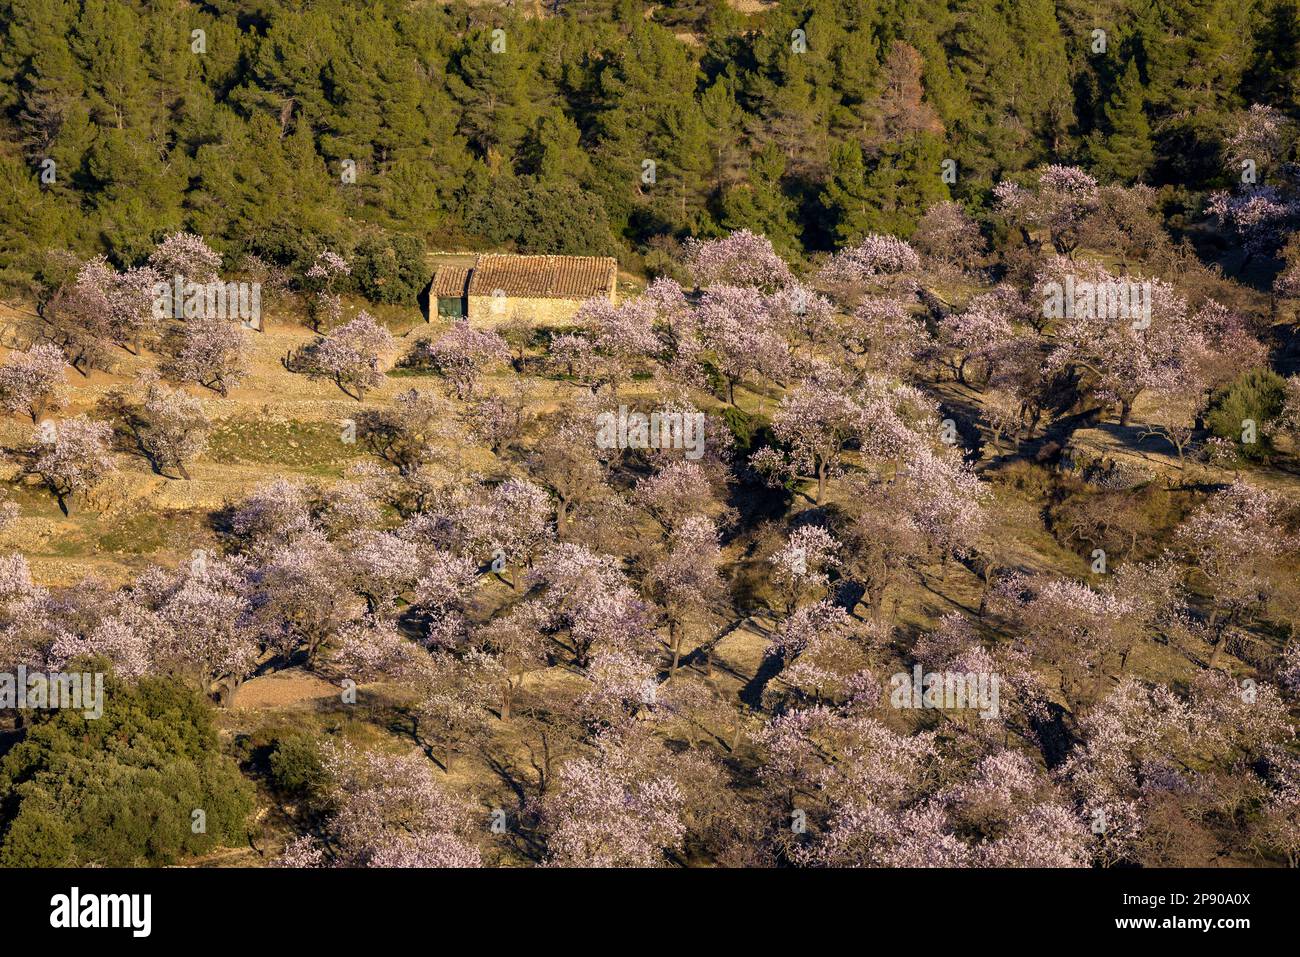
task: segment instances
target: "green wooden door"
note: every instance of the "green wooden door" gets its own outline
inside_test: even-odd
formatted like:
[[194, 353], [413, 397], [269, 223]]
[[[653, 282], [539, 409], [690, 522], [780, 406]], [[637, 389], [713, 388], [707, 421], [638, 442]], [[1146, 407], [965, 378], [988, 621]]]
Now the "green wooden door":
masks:
[[437, 301], [437, 311], [440, 318], [444, 318], [459, 319], [464, 317], [465, 313], [463, 297], [439, 297]]

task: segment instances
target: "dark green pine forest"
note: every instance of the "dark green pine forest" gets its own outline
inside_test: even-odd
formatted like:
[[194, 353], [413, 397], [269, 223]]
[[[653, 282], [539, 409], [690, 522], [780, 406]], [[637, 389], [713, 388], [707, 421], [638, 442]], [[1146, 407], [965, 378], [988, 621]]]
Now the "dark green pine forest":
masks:
[[[922, 212], [937, 200], [955, 198], [979, 218], [994, 185], [1052, 161], [1082, 166], [1103, 181], [1156, 186], [1166, 223], [1175, 231], [1198, 215], [1208, 191], [1233, 185], [1235, 172], [1221, 160], [1229, 118], [1255, 102], [1300, 114], [1300, 10], [1296, 0], [793, 0], [765, 6], [710, 0], [563, 0], [510, 6], [407, 2], [23, 0], [0, 4], [0, 286], [19, 296], [49, 287], [70, 257], [104, 253], [120, 268], [139, 262], [161, 237], [182, 228], [203, 235], [224, 255], [300, 270], [324, 247], [347, 251], [363, 263], [412, 263], [427, 248], [514, 248], [524, 252], [615, 253], [626, 267], [653, 274], [669, 268], [679, 242], [745, 227], [768, 236], [781, 254], [797, 261], [877, 231], [908, 237]], [[409, 295], [410, 283], [373, 286], [376, 297]]]

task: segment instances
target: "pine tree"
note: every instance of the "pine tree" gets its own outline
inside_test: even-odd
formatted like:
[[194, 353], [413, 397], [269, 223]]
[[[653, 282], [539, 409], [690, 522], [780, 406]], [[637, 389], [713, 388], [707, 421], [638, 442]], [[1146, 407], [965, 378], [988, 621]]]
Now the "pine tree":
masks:
[[972, 107], [950, 131], [964, 147], [957, 157], [964, 175], [989, 185], [1001, 177], [1062, 153], [1066, 146], [1065, 136], [1072, 114], [1068, 63], [1052, 0], [1022, 0], [995, 4], [982, 0], [960, 0], [953, 31], [942, 39], [949, 48], [951, 69], [963, 79]]
[[835, 236], [841, 244], [853, 243], [869, 233], [886, 233], [906, 237], [910, 236], [921, 216], [934, 203], [951, 197], [942, 177], [943, 147], [937, 136], [919, 132], [900, 143], [890, 143], [869, 166], [855, 144], [842, 144], [833, 152], [830, 178], [822, 195], [822, 202], [835, 216]]
[[552, 110], [539, 117], [525, 142], [523, 164], [525, 171], [548, 183], [567, 181], [586, 187], [592, 179], [592, 169], [589, 156], [580, 144], [580, 132], [574, 122], [558, 110]]
[[1231, 107], [1250, 55], [1250, 36], [1255, 4], [1244, 4], [1230, 0], [1163, 0], [1143, 7], [1138, 33], [1145, 58], [1149, 100], [1158, 115], [1185, 117], [1193, 113], [1214, 114]]
[[517, 23], [504, 27], [505, 50], [494, 52], [492, 43], [497, 42], [488, 31], [477, 31], [468, 37], [447, 78], [448, 89], [461, 107], [462, 133], [496, 171], [502, 163], [513, 164], [521, 144], [536, 118], [536, 109], [529, 96], [530, 78], [534, 65], [532, 55], [522, 47], [523, 29]]
[[828, 111], [829, 88], [819, 88], [809, 79], [807, 66], [802, 56], [788, 51], [782, 54], [782, 65], [772, 78], [761, 78], [757, 83], [757, 102], [749, 114], [748, 133], [757, 145], [775, 144], [786, 157], [788, 168], [797, 176], [817, 171], [823, 165], [825, 133], [824, 117]]
[[705, 231], [707, 222], [706, 206], [710, 190], [708, 176], [712, 166], [708, 127], [697, 104], [689, 99], [684, 99], [667, 112], [663, 120], [667, 146], [663, 163], [659, 171], [651, 203], [656, 212], [679, 229], [697, 233]]
[[840, 143], [833, 148], [830, 160], [830, 174], [820, 200], [830, 214], [834, 223], [834, 236], [840, 244], [850, 244], [871, 232], [873, 196], [866, 185], [866, 169], [860, 147], [852, 143]]
[[721, 77], [705, 90], [700, 99], [703, 118], [708, 125], [709, 135], [709, 148], [713, 160], [712, 171], [712, 180], [715, 190], [724, 191], [742, 178], [743, 170], [742, 134], [744, 114], [735, 99], [733, 83], [726, 77]]
[[746, 184], [734, 187], [723, 198], [721, 222], [724, 228], [731, 231], [743, 229], [766, 236], [779, 254], [788, 259], [799, 257], [799, 229], [796, 220], [796, 204], [783, 192], [782, 181], [786, 166], [784, 158], [776, 146], [770, 145], [754, 157]]
[[1150, 125], [1145, 114], [1145, 93], [1135, 60], [1130, 59], [1103, 111], [1104, 117], [1103, 130], [1090, 136], [1088, 152], [1100, 177], [1130, 182], [1146, 179], [1154, 159], [1154, 147]]
[[873, 148], [879, 144], [881, 127], [879, 109], [881, 86], [880, 67], [875, 39], [867, 28], [850, 31], [835, 52], [835, 86], [840, 100], [831, 113], [832, 130], [837, 134], [852, 139], [865, 148]]
[[[627, 37], [608, 52], [608, 59], [598, 76], [600, 114], [596, 130], [594, 186], [604, 204], [615, 232], [626, 232], [635, 215], [646, 216], [650, 208], [648, 231], [661, 231], [664, 226], [693, 220], [702, 206], [709, 160], [706, 125], [694, 97], [700, 71], [692, 55], [671, 33], [654, 23], [638, 24]], [[667, 180], [679, 175], [697, 178], [699, 190], [695, 196], [684, 197], [659, 181], [661, 172]], [[672, 185], [693, 188], [691, 182]]]

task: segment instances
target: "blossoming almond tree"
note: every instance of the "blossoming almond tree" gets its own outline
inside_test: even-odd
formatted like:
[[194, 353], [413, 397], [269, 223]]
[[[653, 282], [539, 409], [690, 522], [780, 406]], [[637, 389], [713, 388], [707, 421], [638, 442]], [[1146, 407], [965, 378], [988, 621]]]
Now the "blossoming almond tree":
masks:
[[830, 589], [830, 572], [838, 566], [841, 543], [824, 528], [818, 525], [805, 524], [792, 531], [783, 545], [768, 558], [771, 569], [772, 583], [778, 594], [784, 616], [789, 617], [802, 601], [814, 595], [825, 597]]
[[139, 381], [144, 393], [138, 416], [132, 418], [132, 424], [141, 447], [159, 473], [165, 475], [167, 470], [175, 468], [187, 481], [190, 477], [185, 463], [206, 451], [212, 426], [201, 402], [181, 390], [168, 388], [154, 372], [145, 374]]
[[392, 755], [377, 751], [359, 752], [350, 745], [325, 742], [321, 747], [326, 778], [324, 842], [305, 836], [290, 841], [278, 862], [282, 866], [463, 868], [482, 866], [481, 853], [468, 838], [472, 828], [470, 809], [434, 782], [425, 763], [418, 755]]
[[423, 554], [424, 567], [415, 584], [411, 607], [425, 618], [427, 626], [423, 641], [431, 648], [456, 648], [468, 634], [469, 624], [466, 614], [478, 584], [478, 577], [473, 563], [463, 555], [439, 550]]
[[606, 473], [602, 463], [597, 457], [594, 436], [595, 411], [588, 407], [579, 407], [554, 415], [546, 422], [547, 428], [536, 451], [528, 457], [527, 464], [531, 478], [554, 496], [557, 537], [564, 538], [574, 511], [585, 503], [601, 496], [606, 486]]
[[957, 453], [949, 448], [938, 452], [921, 448], [907, 461], [900, 476], [904, 491], [902, 500], [920, 534], [945, 565], [949, 558], [963, 558], [969, 555], [982, 535], [987, 521], [986, 505], [990, 492]]
[[49, 590], [33, 582], [30, 565], [21, 553], [0, 555], [0, 659], [8, 668], [23, 665], [40, 668], [50, 656], [51, 645], [58, 645], [59, 629], [52, 620]]
[[885, 596], [892, 593], [897, 601], [899, 587], [911, 577], [928, 552], [927, 540], [917, 520], [905, 505], [910, 496], [908, 488], [900, 483], [883, 481], [867, 476], [854, 476], [849, 481], [845, 497], [847, 520], [839, 532], [846, 545], [844, 550], [846, 572], [863, 587], [861, 602], [869, 608], [874, 621], [881, 621], [885, 611]]
[[491, 394], [481, 398], [462, 414], [466, 432], [477, 441], [483, 443], [496, 455], [501, 455], [523, 436], [534, 415], [529, 408], [527, 388], [520, 383], [505, 395]]
[[720, 239], [701, 242], [693, 240], [687, 242], [686, 264], [698, 286], [705, 288], [722, 285], [741, 286], [767, 290], [785, 285], [792, 279], [789, 267], [775, 252], [769, 240], [742, 228]]
[[718, 602], [724, 592], [724, 584], [718, 571], [721, 558], [716, 529], [710, 520], [702, 516], [690, 516], [673, 526], [666, 554], [650, 569], [649, 582], [652, 594], [665, 610], [669, 627], [670, 673], [676, 671], [680, 662], [687, 621], [691, 616], [707, 614]]
[[322, 325], [328, 328], [338, 322], [342, 313], [341, 297], [335, 292], [335, 285], [351, 274], [351, 266], [343, 256], [328, 249], [318, 253], [316, 259], [304, 274], [305, 283], [311, 294], [308, 304], [308, 316], [313, 329], [319, 330]]
[[555, 535], [550, 499], [541, 487], [525, 479], [511, 478], [493, 488], [486, 503], [492, 526], [486, 545], [495, 570], [511, 569], [512, 585], [517, 592], [522, 592], [536, 557], [553, 541]]
[[143, 343], [154, 336], [160, 325], [155, 309], [158, 284], [165, 282], [165, 276], [150, 265], [131, 269], [114, 277], [113, 284], [107, 296], [110, 310], [109, 328], [114, 341], [138, 355]]
[[281, 477], [255, 487], [234, 507], [230, 522], [231, 531], [242, 540], [247, 550], [254, 554], [266, 554], [287, 546], [317, 530], [311, 511], [306, 489], [300, 484]]
[[172, 669], [201, 683], [205, 690], [214, 687], [221, 703], [229, 705], [242, 682], [252, 673], [262, 647], [253, 619], [248, 578], [249, 566], [245, 561], [206, 556], [202, 562], [191, 561], [178, 572], [160, 573], [137, 584], [135, 597], [167, 626], [156, 635], [160, 642], [151, 649], [151, 655], [163, 670]]
[[228, 396], [230, 389], [239, 384], [246, 375], [248, 364], [246, 333], [240, 323], [218, 318], [195, 318], [187, 321], [176, 335], [173, 354], [164, 366], [168, 374], [182, 381], [197, 383], [216, 392], [223, 397]]
[[1221, 662], [1226, 629], [1245, 619], [1270, 592], [1268, 565], [1271, 557], [1296, 549], [1298, 543], [1280, 524], [1280, 502], [1274, 493], [1240, 480], [1215, 493], [1178, 528], [1175, 539], [1191, 560], [1212, 600], [1209, 621], [1213, 649], [1208, 666], [1215, 669]]
[[393, 342], [391, 334], [368, 313], [362, 311], [351, 321], [332, 330], [308, 350], [308, 371], [311, 376], [330, 378], [346, 393], [361, 401], [367, 391], [378, 387], [384, 380], [384, 373], [380, 366], [382, 355], [391, 349]]
[[[806, 820], [804, 827], [784, 827], [777, 836], [782, 853], [796, 863], [817, 866], [876, 866], [962, 863], [967, 852], [954, 835], [945, 835], [945, 821], [924, 799], [931, 780], [924, 769], [938, 758], [933, 732], [904, 735], [893, 732], [874, 718], [821, 705], [787, 711], [769, 721], [758, 738], [765, 751], [762, 775], [774, 804], [773, 812], [786, 820]], [[922, 852], [919, 830], [928, 838], [928, 850]]]
[[850, 637], [851, 620], [845, 609], [823, 600], [799, 608], [779, 625], [765, 653], [779, 659], [783, 666], [777, 678], [780, 684], [794, 692], [801, 704], [840, 701], [857, 689], [870, 690], [878, 694], [880, 686], [867, 667], [865, 644]]
[[113, 341], [111, 293], [117, 278], [103, 256], [88, 261], [81, 266], [72, 280], [59, 288], [51, 299], [41, 307], [41, 316], [44, 322], [43, 335], [62, 350], [70, 367], [85, 375], [90, 368], [105, 368]]
[[495, 656], [500, 666], [500, 699], [499, 712], [503, 721], [510, 720], [521, 691], [525, 674], [544, 664], [547, 644], [546, 628], [548, 613], [544, 606], [537, 602], [525, 602], [513, 607], [508, 613], [497, 616], [475, 631], [473, 637], [476, 646]]
[[185, 282], [206, 283], [216, 279], [222, 264], [222, 257], [210, 248], [202, 237], [192, 233], [178, 232], [166, 237], [150, 254], [148, 260], [150, 266], [166, 281], [170, 281], [177, 275]]
[[612, 867], [651, 867], [666, 864], [666, 855], [680, 850], [685, 834], [685, 798], [678, 784], [663, 769], [666, 763], [644, 747], [629, 747], [614, 739], [597, 741], [598, 755], [571, 760], [560, 769], [554, 786], [548, 790], [540, 805], [541, 824], [546, 834], [546, 863], [555, 866]]
[[990, 358], [1014, 335], [1010, 320], [1013, 314], [1003, 296], [995, 292], [975, 296], [965, 309], [948, 313], [939, 323], [939, 343], [955, 353], [949, 364], [957, 381], [965, 385], [967, 366], [973, 361], [988, 366]]
[[349, 566], [348, 575], [356, 591], [364, 597], [371, 615], [382, 618], [394, 615], [398, 599], [413, 588], [420, 575], [420, 554], [416, 544], [394, 533], [368, 529], [355, 530], [346, 542], [345, 556]]
[[363, 606], [346, 582], [346, 566], [336, 548], [316, 531], [297, 539], [286, 547], [262, 559], [250, 574], [251, 600], [256, 626], [266, 646], [287, 663], [301, 650], [307, 664], [311, 664], [327, 642], [337, 636], [341, 628], [360, 617]]
[[860, 433], [863, 410], [843, 389], [810, 382], [786, 394], [772, 420], [774, 435], [789, 447], [788, 460], [769, 446], [754, 455], [750, 463], [760, 470], [776, 477], [787, 471], [812, 477], [817, 485], [814, 504], [821, 505], [829, 480], [842, 474], [844, 453], [851, 441]]
[[1185, 360], [1185, 350], [1191, 330], [1187, 303], [1169, 284], [1154, 279], [1142, 281], [1150, 288], [1151, 312], [1150, 318], [1118, 315], [1096, 315], [1093, 309], [1062, 320], [1044, 367], [1050, 372], [1071, 366], [1094, 375], [1093, 392], [1100, 400], [1120, 405], [1119, 423], [1124, 427], [1129, 424], [1133, 403], [1141, 392]]
[[472, 328], [467, 321], [455, 321], [447, 332], [435, 340], [422, 340], [416, 343], [408, 357], [408, 363], [419, 366], [429, 365], [446, 380], [449, 389], [458, 399], [465, 401], [474, 398], [477, 381], [484, 370], [492, 366], [510, 363], [509, 345], [496, 332]]
[[1288, 232], [1294, 229], [1300, 213], [1300, 205], [1272, 185], [1247, 185], [1232, 192], [1222, 191], [1212, 194], [1207, 210], [1235, 235], [1246, 254], [1243, 267], [1254, 257], [1272, 255], [1282, 243]]
[[492, 656], [471, 649], [461, 656], [438, 649], [426, 660], [412, 679], [419, 698], [414, 710], [417, 737], [425, 746], [430, 757], [439, 762], [444, 772], [450, 775], [456, 755], [463, 753], [472, 742], [481, 742], [486, 732], [488, 709], [504, 676], [502, 663]]
[[107, 423], [91, 420], [83, 414], [61, 421], [44, 423], [35, 430], [29, 454], [32, 459], [31, 472], [38, 475], [56, 497], [61, 510], [67, 515], [67, 499], [73, 495], [89, 493], [117, 469], [109, 451], [112, 429]]
[[769, 310], [778, 326], [790, 337], [804, 340], [811, 346], [825, 341], [831, 334], [834, 328], [835, 309], [833, 303], [827, 298], [799, 283], [795, 283], [778, 291], [768, 298]]
[[580, 545], [560, 542], [542, 554], [529, 577], [543, 588], [540, 600], [550, 614], [549, 627], [556, 631], [567, 631], [574, 651], [575, 662], [580, 668], [588, 665], [594, 648], [601, 646], [643, 649], [649, 646], [650, 629], [647, 610], [643, 602], [639, 600], [613, 557], [596, 553]]
[[817, 274], [816, 281], [819, 286], [830, 290], [837, 300], [845, 302], [859, 298], [869, 290], [893, 292], [904, 290], [913, 291], [916, 287], [916, 278], [922, 267], [920, 256], [907, 242], [892, 236], [872, 234], [857, 243], [836, 252]]
[[1171, 795], [1185, 794], [1197, 785], [1214, 786], [1197, 768], [1222, 762], [1238, 762], [1236, 774], [1258, 761], [1291, 733], [1284, 705], [1271, 687], [1261, 684], [1248, 696], [1236, 682], [1222, 673], [1204, 673], [1193, 682], [1185, 698], [1162, 684], [1148, 684], [1129, 676], [1081, 718], [1079, 740], [1057, 773], [1074, 795], [1094, 836], [1094, 857], [1103, 867], [1124, 863], [1170, 865], [1169, 853], [1187, 840], [1170, 843], [1151, 828], [1152, 811]]
[[634, 489], [633, 498], [660, 526], [667, 535], [684, 520], [709, 512], [715, 505], [714, 489], [704, 468], [694, 461], [670, 461], [652, 475], [643, 478]]
[[906, 381], [918, 366], [926, 361], [933, 345], [923, 319], [910, 313], [907, 304], [902, 299], [870, 296], [863, 299], [850, 314], [839, 341], [856, 363], [864, 364], [867, 370]]
[[1026, 245], [1035, 250], [1042, 245], [1034, 233], [1045, 231], [1052, 246], [1058, 254], [1064, 256], [1072, 254], [1080, 242], [1082, 229], [1088, 217], [1096, 208], [1098, 200], [1098, 183], [1092, 176], [1077, 167], [1050, 165], [1041, 170], [1034, 186], [1026, 187], [1007, 181], [1000, 182], [993, 191], [999, 210], [1020, 231]]
[[999, 585], [1000, 600], [994, 606], [1014, 621], [1017, 635], [1032, 648], [1035, 657], [1049, 663], [1060, 672], [1062, 689], [1068, 701], [1081, 701], [1089, 694], [1097, 695], [1105, 688], [1105, 660], [1121, 650], [1120, 626], [1133, 609], [1119, 595], [1099, 592], [1079, 583], [1057, 578], [1035, 581], [1014, 576]]
[[574, 317], [574, 323], [582, 333], [556, 336], [551, 343], [551, 354], [595, 394], [607, 386], [616, 395], [621, 382], [625, 382], [637, 368], [661, 354], [665, 345], [654, 329], [657, 309], [654, 300], [640, 296], [615, 306], [603, 298], [590, 299], [582, 305]]
[[971, 271], [988, 247], [978, 226], [958, 203], [945, 200], [930, 206], [918, 222], [916, 231], [911, 240], [917, 251], [942, 270], [957, 274]]
[[696, 320], [700, 345], [710, 356], [715, 367], [726, 383], [726, 398], [734, 407], [736, 386], [751, 374], [761, 374], [780, 379], [788, 367], [790, 358], [788, 345], [778, 332], [763, 297], [753, 289], [731, 286], [713, 286], [706, 291], [697, 311]]
[[67, 363], [62, 349], [51, 343], [37, 343], [25, 352], [12, 351], [0, 365], [0, 404], [7, 412], [27, 414], [35, 424], [44, 415], [60, 406], [65, 390], [64, 368]]

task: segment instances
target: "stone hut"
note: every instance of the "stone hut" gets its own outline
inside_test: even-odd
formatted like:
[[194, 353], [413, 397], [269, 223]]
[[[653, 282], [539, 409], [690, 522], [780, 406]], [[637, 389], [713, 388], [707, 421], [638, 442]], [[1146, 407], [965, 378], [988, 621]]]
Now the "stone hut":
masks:
[[570, 320], [584, 301], [597, 297], [615, 301], [617, 265], [613, 257], [541, 255], [482, 254], [471, 267], [447, 265], [437, 269], [430, 291], [431, 305], [436, 303], [436, 314], [442, 318], [466, 318], [475, 326], [496, 326], [519, 316], [542, 325], [560, 325]]

